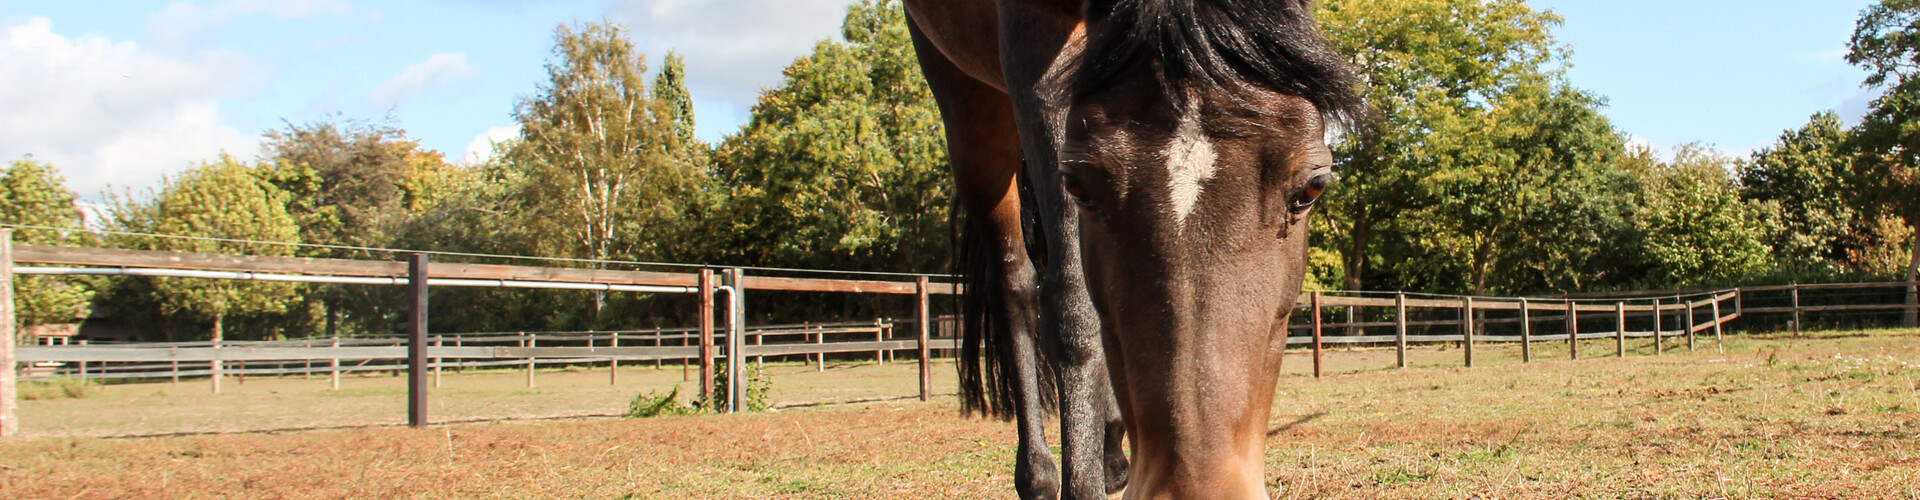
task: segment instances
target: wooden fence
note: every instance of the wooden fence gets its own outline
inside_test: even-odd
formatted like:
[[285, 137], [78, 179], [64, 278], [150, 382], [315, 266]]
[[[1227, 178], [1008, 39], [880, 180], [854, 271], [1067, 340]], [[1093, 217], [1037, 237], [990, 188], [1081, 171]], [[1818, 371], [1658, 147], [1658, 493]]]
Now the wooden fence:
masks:
[[[17, 362], [28, 364], [23, 380], [75, 377], [85, 379], [178, 379], [222, 374], [273, 376], [327, 374], [337, 390], [340, 373], [406, 370], [407, 338], [335, 338], [273, 341], [161, 342], [17, 347]], [[698, 328], [657, 328], [641, 330], [573, 332], [518, 332], [428, 335], [428, 367], [434, 371], [436, 387], [440, 370], [511, 366], [526, 368], [529, 387], [534, 384], [533, 368], [543, 365], [607, 365], [610, 369], [609, 383], [617, 383], [620, 362], [649, 363], [657, 367], [668, 361], [679, 363], [688, 380], [698, 356]], [[742, 354], [757, 363], [766, 357], [793, 358], [824, 368], [826, 355], [837, 354], [847, 357], [870, 354], [876, 363], [884, 364], [899, 351], [918, 349], [918, 340], [895, 337], [898, 326], [914, 320], [875, 320], [854, 322], [771, 325], [745, 328], [747, 341]], [[930, 350], [955, 350], [956, 340], [937, 336], [929, 339]], [[936, 318], [935, 332], [952, 332], [949, 318]], [[216, 361], [228, 365], [217, 371], [204, 364]], [[725, 341], [726, 333], [716, 333], [716, 340]], [[182, 361], [192, 363], [182, 370]]]
[[[819, 363], [829, 354], [872, 352], [879, 363], [900, 349], [918, 351], [922, 400], [931, 396], [929, 362], [934, 349], [956, 349], [952, 336], [933, 337], [935, 322], [929, 311], [930, 295], [955, 293], [958, 287], [919, 276], [913, 281], [862, 280], [748, 276], [741, 268], [679, 273], [454, 263], [427, 265], [424, 254], [406, 262], [224, 255], [11, 244], [10, 229], [0, 231], [0, 363], [73, 363], [45, 375], [133, 378], [210, 376], [216, 383], [223, 374], [283, 375], [327, 373], [337, 388], [339, 373], [367, 370], [409, 370], [411, 424], [425, 426], [425, 397], [430, 369], [435, 386], [442, 370], [500, 366], [523, 366], [531, 386], [538, 364], [607, 363], [612, 383], [622, 362], [682, 361], [684, 377], [691, 378], [697, 362], [703, 397], [712, 400], [717, 357], [725, 355], [729, 384], [742, 380], [739, 370], [748, 357], [793, 356]], [[1614, 339], [1618, 355], [1625, 356], [1629, 339], [1650, 339], [1656, 353], [1664, 352], [1667, 339], [1681, 338], [1689, 351], [1697, 347], [1696, 335], [1711, 331], [1718, 345], [1729, 323], [1745, 314], [1790, 314], [1796, 332], [1803, 314], [1907, 310], [1909, 324], [1916, 308], [1911, 290], [1904, 304], [1801, 304], [1801, 291], [1913, 287], [1914, 283], [1858, 283], [1551, 297], [1473, 297], [1353, 292], [1303, 294], [1288, 344], [1312, 348], [1315, 376], [1322, 376], [1325, 345], [1394, 345], [1398, 366], [1405, 367], [1409, 344], [1460, 343], [1464, 366], [1473, 366], [1476, 345], [1517, 342], [1527, 363], [1539, 342], [1566, 342], [1577, 360], [1581, 340]], [[16, 263], [82, 267], [22, 268], [20, 273], [135, 275], [409, 286], [411, 292], [410, 332], [406, 338], [66, 346], [13, 346], [12, 278]], [[427, 332], [425, 291], [428, 286], [559, 288], [656, 293], [695, 293], [700, 297], [698, 327], [647, 331], [483, 334], [434, 334]], [[744, 295], [749, 290], [899, 294], [916, 296], [915, 319], [816, 325], [745, 326]], [[13, 402], [16, 370], [0, 370], [0, 437], [17, 434]], [[1745, 308], [1742, 299], [1750, 292], [1789, 294], [1790, 305]], [[732, 388], [727, 408], [738, 408], [743, 391]], [[898, 325], [912, 325], [913, 336], [895, 336]], [[204, 363], [207, 368], [180, 370], [179, 362]], [[1346, 316], [1340, 323], [1325, 322], [1328, 313]], [[1390, 328], [1391, 335], [1368, 332]]]
[[[728, 412], [743, 406], [744, 390], [738, 387], [745, 356], [822, 355], [832, 352], [916, 350], [921, 364], [921, 400], [931, 398], [929, 362], [932, 348], [952, 348], [951, 341], [938, 344], [931, 337], [930, 295], [954, 293], [955, 285], [932, 282], [925, 274], [906, 281], [750, 276], [742, 267], [685, 273], [457, 263], [428, 264], [428, 254], [410, 254], [407, 262], [209, 254], [11, 244], [11, 230], [0, 228], [0, 339], [0, 398], [0, 437], [17, 434], [15, 367], [19, 361], [126, 362], [204, 362], [217, 393], [227, 363], [327, 360], [330, 374], [336, 360], [404, 359], [409, 377], [409, 425], [426, 426], [429, 360], [455, 359], [457, 363], [538, 363], [543, 359], [606, 359], [610, 362], [692, 358], [700, 362], [701, 399], [711, 401], [715, 392], [716, 356], [726, 355]], [[225, 343], [143, 350], [86, 346], [70, 351], [45, 351], [50, 348], [15, 346], [12, 282], [15, 274], [144, 276], [397, 286], [409, 288], [407, 345], [231, 346]], [[690, 293], [699, 296], [697, 346], [619, 346], [615, 334], [606, 346], [541, 346], [530, 336], [523, 345], [489, 346], [445, 345], [445, 339], [429, 339], [427, 289], [431, 286], [571, 289], [647, 293]], [[837, 342], [833, 344], [747, 346], [745, 295], [752, 290], [914, 295], [916, 299], [915, 338], [908, 340], [878, 338], [870, 342]], [[15, 263], [78, 267], [14, 268]]]
[[[1303, 297], [1307, 318], [1290, 325], [1295, 330], [1306, 330], [1308, 335], [1290, 334], [1288, 345], [1310, 345], [1313, 355], [1314, 376], [1319, 377], [1324, 373], [1323, 353], [1326, 344], [1357, 344], [1394, 345], [1397, 367], [1407, 367], [1407, 346], [1414, 343], [1460, 343], [1463, 366], [1474, 367], [1475, 346], [1490, 343], [1517, 343], [1521, 348], [1522, 362], [1532, 362], [1534, 345], [1543, 342], [1566, 342], [1571, 357], [1578, 360], [1580, 340], [1614, 339], [1619, 357], [1628, 353], [1628, 339], [1650, 339], [1657, 352], [1663, 352], [1666, 339], [1681, 338], [1689, 351], [1697, 348], [1696, 334], [1710, 331], [1717, 346], [1723, 341], [1726, 323], [1741, 317], [1738, 288], [1685, 295], [1668, 295], [1600, 299], [1436, 296], [1404, 293], [1332, 295], [1312, 291]], [[1367, 321], [1357, 311], [1365, 308], [1382, 310], [1393, 318], [1386, 321]], [[1323, 320], [1328, 309], [1343, 310], [1353, 320], [1330, 324]], [[1392, 328], [1392, 334], [1366, 334], [1366, 329]], [[1327, 330], [1344, 331], [1345, 335], [1326, 335]], [[1610, 323], [1598, 329], [1589, 326], [1595, 322]], [[1415, 319], [1424, 309], [1429, 319]]]

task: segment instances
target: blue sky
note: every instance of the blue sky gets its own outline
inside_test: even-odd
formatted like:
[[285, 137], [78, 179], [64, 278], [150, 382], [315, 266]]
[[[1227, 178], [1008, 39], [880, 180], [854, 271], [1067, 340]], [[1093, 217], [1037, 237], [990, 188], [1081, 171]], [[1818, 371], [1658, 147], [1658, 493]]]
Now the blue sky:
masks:
[[[341, 0], [249, 0], [92, 2], [0, 0], [0, 159], [30, 154], [59, 166], [83, 198], [98, 201], [104, 188], [146, 190], [164, 175], [225, 151], [248, 159], [256, 155], [261, 131], [322, 118], [387, 119], [453, 160], [486, 150], [487, 138], [511, 135], [513, 104], [543, 81], [553, 28], [560, 23], [604, 18], [626, 24], [651, 61], [670, 48], [686, 54], [701, 138], [714, 142], [743, 123], [759, 88], [778, 84], [780, 69], [824, 38], [836, 36], [846, 0], [609, 0], [595, 1], [423, 0], [396, 2]], [[1867, 0], [1677, 0], [1655, 1], [1533, 0], [1534, 7], [1552, 9], [1567, 18], [1555, 35], [1574, 49], [1570, 78], [1575, 85], [1610, 98], [1607, 113], [1624, 132], [1660, 148], [1699, 140], [1739, 155], [1761, 147], [1817, 110], [1834, 109], [1856, 118], [1872, 95], [1858, 86], [1863, 76], [1841, 58], [1855, 17]]]

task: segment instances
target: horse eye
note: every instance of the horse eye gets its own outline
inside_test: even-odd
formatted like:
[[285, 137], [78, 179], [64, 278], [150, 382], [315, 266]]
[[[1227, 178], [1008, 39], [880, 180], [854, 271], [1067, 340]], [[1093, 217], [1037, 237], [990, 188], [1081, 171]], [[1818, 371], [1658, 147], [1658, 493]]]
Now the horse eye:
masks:
[[1337, 176], [1330, 170], [1314, 175], [1307, 180], [1304, 187], [1291, 204], [1292, 211], [1301, 212], [1313, 206], [1322, 195], [1327, 187], [1337, 180]]
[[1084, 208], [1092, 209], [1093, 205], [1086, 197], [1085, 188], [1077, 172], [1070, 169], [1062, 169], [1060, 173], [1061, 182], [1062, 186], [1071, 201]]

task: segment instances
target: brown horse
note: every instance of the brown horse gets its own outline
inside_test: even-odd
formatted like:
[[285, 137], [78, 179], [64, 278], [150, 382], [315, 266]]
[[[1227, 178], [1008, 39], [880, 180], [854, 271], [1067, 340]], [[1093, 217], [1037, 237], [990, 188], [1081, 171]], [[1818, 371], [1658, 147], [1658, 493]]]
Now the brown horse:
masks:
[[[1321, 40], [1306, 0], [904, 0], [916, 50], [943, 113], [965, 226], [962, 387], [966, 409], [1019, 421], [1016, 487], [1022, 498], [1098, 499], [1124, 489], [1128, 498], [1264, 498], [1263, 452], [1267, 419], [1290, 315], [1303, 278], [1309, 209], [1333, 177], [1327, 132], [1366, 113], [1353, 76]], [[1056, 402], [1062, 433], [1062, 465], [1056, 470], [1043, 437], [1043, 418]]]

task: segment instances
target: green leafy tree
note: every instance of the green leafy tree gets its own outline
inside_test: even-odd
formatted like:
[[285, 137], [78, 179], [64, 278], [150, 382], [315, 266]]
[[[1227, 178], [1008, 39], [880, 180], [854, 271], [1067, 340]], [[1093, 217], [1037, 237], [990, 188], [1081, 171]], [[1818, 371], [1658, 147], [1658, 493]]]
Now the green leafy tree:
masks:
[[1759, 207], [1741, 200], [1730, 176], [1734, 160], [1699, 144], [1689, 144], [1678, 147], [1671, 162], [1642, 161], [1648, 168], [1637, 171], [1642, 188], [1634, 223], [1644, 239], [1640, 257], [1647, 269], [1647, 286], [1677, 286], [1724, 282], [1767, 270], [1769, 249], [1763, 242], [1766, 234]]
[[1624, 150], [1621, 137], [1599, 110], [1601, 99], [1571, 88], [1525, 85], [1504, 92], [1458, 142], [1461, 146], [1428, 183], [1434, 198], [1413, 227], [1422, 228], [1434, 251], [1425, 257], [1442, 260], [1427, 266], [1432, 269], [1461, 268], [1465, 291], [1476, 294], [1579, 289], [1607, 276], [1611, 259], [1627, 241], [1627, 218], [1631, 212], [1631, 181], [1616, 166]]
[[[1328, 229], [1318, 241], [1342, 254], [1346, 289], [1384, 286], [1378, 267], [1406, 260], [1382, 248], [1397, 242], [1405, 249], [1423, 248], [1435, 234], [1409, 217], [1438, 203], [1442, 194], [1434, 191], [1436, 178], [1461, 165], [1462, 159], [1491, 157], [1494, 144], [1478, 130], [1509, 94], [1523, 88], [1547, 88], [1557, 75], [1566, 50], [1551, 37], [1551, 28], [1562, 22], [1556, 14], [1534, 11], [1522, 0], [1329, 0], [1320, 3], [1318, 15], [1330, 44], [1356, 65], [1366, 81], [1366, 96], [1379, 118], [1335, 147], [1344, 180], [1326, 198]], [[1422, 280], [1417, 275], [1393, 278], [1402, 285]]]
[[[213, 239], [190, 239], [137, 236], [116, 237], [120, 245], [140, 249], [185, 252], [274, 256], [293, 256], [294, 246], [247, 241], [299, 243], [300, 227], [286, 209], [287, 195], [259, 175], [256, 169], [224, 155], [219, 160], [202, 164], [167, 180], [163, 189], [150, 200], [117, 199], [112, 207], [113, 223], [128, 232], [207, 238]], [[301, 298], [302, 287], [291, 283], [183, 278], [155, 278], [147, 286], [162, 313], [211, 322], [210, 340], [226, 340], [226, 319], [235, 316], [283, 313]], [[277, 332], [258, 330], [245, 333], [244, 338], [272, 337]]]
[[[623, 28], [606, 22], [556, 28], [554, 59], [548, 65], [549, 81], [533, 96], [523, 99], [515, 109], [522, 135], [509, 146], [505, 159], [526, 176], [527, 224], [542, 235], [546, 254], [599, 260], [646, 258], [671, 234], [667, 231], [684, 212], [682, 200], [703, 173], [686, 158], [678, 125], [691, 125], [690, 106], [676, 110], [650, 92], [645, 80], [646, 65]], [[604, 304], [604, 294], [595, 294], [596, 317]]]
[[[83, 231], [84, 216], [75, 203], [75, 194], [66, 187], [64, 179], [53, 166], [28, 157], [12, 162], [0, 175], [0, 223], [58, 229], [17, 229], [13, 237], [15, 243], [41, 245], [79, 246], [88, 244], [90, 239]], [[73, 323], [87, 315], [94, 292], [89, 281], [73, 277], [39, 276], [16, 276], [15, 281], [15, 301], [18, 326], [25, 327], [40, 325]]]
[[785, 69], [783, 84], [762, 94], [745, 128], [729, 138], [716, 151], [716, 168], [729, 194], [726, 210], [711, 233], [732, 237], [717, 260], [757, 264], [857, 270], [942, 270], [951, 251], [947, 226], [950, 192], [945, 147], [938, 111], [911, 48], [901, 5], [896, 1], [865, 0], [851, 4], [842, 29], [845, 42], [824, 41]]
[[1752, 160], [1737, 167], [1742, 198], [1765, 204], [1773, 219], [1766, 242], [1774, 251], [1775, 265], [1785, 271], [1799, 273], [1831, 274], [1853, 264], [1849, 259], [1869, 244], [1872, 237], [1870, 224], [1848, 200], [1852, 198], [1847, 177], [1853, 168], [1853, 152], [1848, 149], [1849, 133], [1833, 111], [1814, 114], [1804, 127], [1784, 132], [1773, 145], [1754, 154]]
[[[1920, 0], [1882, 0], [1863, 11], [1849, 45], [1848, 61], [1867, 70], [1866, 85], [1884, 88], [1883, 96], [1875, 100], [1854, 134], [1864, 153], [1854, 162], [1850, 183], [1858, 208], [1869, 215], [1896, 218], [1904, 222], [1911, 241], [1905, 279], [1910, 282], [1920, 279], [1920, 229], [1920, 175]], [[1920, 290], [1909, 286], [1907, 297], [1908, 306], [1920, 305]], [[1905, 319], [1907, 326], [1920, 326], [1920, 319], [1909, 306]]]
[[[288, 211], [300, 227], [301, 239], [306, 243], [351, 247], [385, 247], [393, 244], [398, 227], [433, 196], [431, 179], [449, 168], [440, 153], [422, 148], [397, 127], [354, 121], [319, 121], [266, 132], [259, 174], [286, 194]], [[396, 330], [400, 317], [392, 312], [401, 292], [387, 287], [349, 286], [316, 286], [310, 297], [321, 302], [327, 335], [336, 335], [343, 318], [358, 332], [382, 332]], [[387, 255], [345, 248], [305, 247], [298, 252], [304, 256], [365, 259], [386, 259]]]

